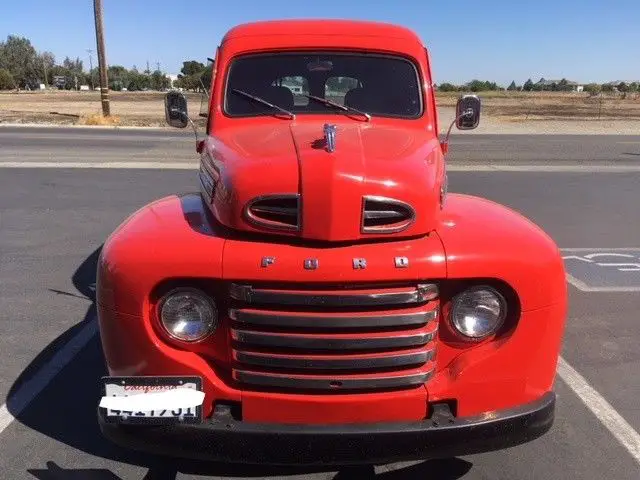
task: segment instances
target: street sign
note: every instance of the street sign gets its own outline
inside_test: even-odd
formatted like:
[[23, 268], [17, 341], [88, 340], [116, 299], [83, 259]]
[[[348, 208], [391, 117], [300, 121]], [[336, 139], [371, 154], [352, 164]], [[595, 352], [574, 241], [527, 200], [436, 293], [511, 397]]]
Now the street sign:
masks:
[[588, 292], [640, 292], [640, 248], [563, 248], [562, 252], [567, 276], [567, 281], [580, 290]]

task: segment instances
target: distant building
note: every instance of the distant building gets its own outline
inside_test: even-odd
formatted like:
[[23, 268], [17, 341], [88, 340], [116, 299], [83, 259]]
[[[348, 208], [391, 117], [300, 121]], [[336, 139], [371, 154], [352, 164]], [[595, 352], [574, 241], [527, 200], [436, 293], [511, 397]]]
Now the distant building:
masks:
[[178, 80], [178, 75], [176, 74], [168, 74], [166, 75], [170, 82], [170, 88], [174, 88], [174, 82]]

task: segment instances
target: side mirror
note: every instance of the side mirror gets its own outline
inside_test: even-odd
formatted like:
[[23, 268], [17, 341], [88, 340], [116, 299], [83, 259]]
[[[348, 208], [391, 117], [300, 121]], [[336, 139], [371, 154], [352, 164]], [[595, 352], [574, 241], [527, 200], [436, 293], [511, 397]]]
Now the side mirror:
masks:
[[474, 129], [478, 126], [480, 118], [481, 104], [480, 99], [475, 95], [464, 95], [458, 99], [456, 107], [456, 125], [459, 130], [469, 130]]
[[184, 128], [189, 124], [189, 120], [187, 106], [187, 101], [185, 95], [181, 92], [173, 90], [168, 92], [165, 97], [165, 113], [166, 121], [170, 126], [178, 128]]

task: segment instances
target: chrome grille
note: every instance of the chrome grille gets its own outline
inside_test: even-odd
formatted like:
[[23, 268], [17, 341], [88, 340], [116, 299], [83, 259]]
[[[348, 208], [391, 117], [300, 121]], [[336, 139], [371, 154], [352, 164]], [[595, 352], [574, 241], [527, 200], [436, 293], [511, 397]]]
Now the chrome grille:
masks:
[[232, 284], [229, 291], [232, 303], [229, 313], [233, 361], [232, 376], [243, 388], [294, 391], [373, 391], [385, 389], [408, 388], [425, 383], [431, 376], [434, 366], [434, 351], [438, 311], [437, 286], [433, 284], [422, 284], [393, 288], [323, 289], [294, 290], [273, 288], [256, 288], [248, 285]]
[[363, 200], [361, 229], [362, 233], [393, 233], [402, 231], [409, 227], [415, 220], [415, 212], [411, 206], [401, 201], [384, 197], [374, 196], [365, 196]]
[[245, 209], [245, 217], [252, 223], [257, 226], [269, 229], [298, 231], [300, 228], [300, 202], [299, 195], [295, 194], [282, 194], [257, 197], [248, 203]]

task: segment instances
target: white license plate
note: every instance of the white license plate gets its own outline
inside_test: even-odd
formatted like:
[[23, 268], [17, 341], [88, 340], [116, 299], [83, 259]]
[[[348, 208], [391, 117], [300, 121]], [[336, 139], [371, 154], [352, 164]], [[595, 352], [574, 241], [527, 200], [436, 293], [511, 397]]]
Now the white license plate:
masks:
[[[104, 393], [105, 397], [125, 397], [149, 393], [160, 393], [179, 388], [185, 388], [202, 391], [201, 379], [197, 377], [150, 377], [103, 377]], [[103, 409], [108, 421], [125, 421], [135, 423], [164, 423], [163, 418], [169, 421], [173, 420], [186, 423], [193, 423], [200, 422], [202, 418], [201, 406], [172, 409], [136, 410], [138, 411], [125, 410]]]

